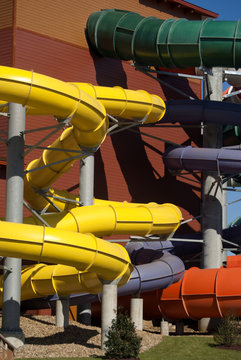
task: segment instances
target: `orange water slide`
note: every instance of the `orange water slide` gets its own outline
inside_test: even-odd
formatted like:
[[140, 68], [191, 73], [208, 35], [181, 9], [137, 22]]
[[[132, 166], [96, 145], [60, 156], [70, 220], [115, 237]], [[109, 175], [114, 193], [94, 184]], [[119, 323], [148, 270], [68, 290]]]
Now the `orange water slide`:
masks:
[[[206, 269], [192, 268], [186, 271], [182, 279], [176, 283], [163, 290], [156, 290], [140, 294], [144, 301], [143, 317], [147, 320], [157, 319], [163, 317], [169, 320], [191, 319], [198, 320], [204, 317], [216, 318], [220, 318], [230, 313], [241, 316], [241, 256], [237, 255], [228, 257], [227, 264], [227, 268], [222, 267], [218, 269]], [[118, 304], [128, 310], [130, 302], [130, 296], [123, 296], [118, 298]], [[94, 317], [98, 317], [100, 312], [100, 303], [94, 303], [92, 306], [92, 312]]]
[[219, 269], [206, 269], [192, 268], [186, 271], [183, 278], [179, 282], [172, 284], [169, 288], [161, 290], [157, 290], [149, 293], [143, 294], [144, 302], [144, 318], [149, 319], [156, 318], [159, 312], [159, 318], [163, 316], [167, 319], [174, 320], [190, 318], [196, 320], [200, 319], [204, 317], [219, 318], [224, 316], [231, 312], [237, 316], [241, 316], [241, 267], [232, 267], [226, 268], [222, 267]]

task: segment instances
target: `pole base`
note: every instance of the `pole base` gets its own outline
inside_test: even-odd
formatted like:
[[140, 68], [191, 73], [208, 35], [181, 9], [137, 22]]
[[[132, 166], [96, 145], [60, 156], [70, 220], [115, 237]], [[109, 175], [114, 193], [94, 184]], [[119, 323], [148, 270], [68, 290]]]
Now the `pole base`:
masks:
[[20, 328], [19, 330], [9, 331], [1, 330], [1, 333], [7, 340], [9, 342], [17, 349], [24, 345], [25, 343], [25, 337], [23, 332]]

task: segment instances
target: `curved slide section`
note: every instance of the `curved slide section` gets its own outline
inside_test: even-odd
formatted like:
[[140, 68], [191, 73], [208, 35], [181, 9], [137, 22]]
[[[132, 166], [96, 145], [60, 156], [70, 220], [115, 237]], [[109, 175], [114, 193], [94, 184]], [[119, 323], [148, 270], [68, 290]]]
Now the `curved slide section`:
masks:
[[[192, 268], [186, 271], [182, 277], [184, 266], [180, 259], [168, 253], [167, 250], [171, 250], [172, 246], [169, 242], [161, 243], [145, 242], [143, 243], [128, 243], [127, 248], [133, 263], [137, 263], [145, 261], [150, 263], [135, 266], [129, 282], [122, 287], [118, 289], [119, 304], [125, 306], [126, 302], [123, 296], [136, 294], [141, 292], [144, 299], [144, 319], [153, 319], [164, 316], [167, 319], [174, 320], [190, 318], [197, 320], [203, 317], [222, 317], [226, 315], [231, 311], [237, 316], [241, 315], [240, 301], [241, 299], [241, 267], [213, 269], [204, 269]], [[81, 294], [73, 294], [70, 298], [71, 304], [79, 304], [87, 301], [94, 302], [99, 302], [101, 295]], [[47, 300], [50, 302], [54, 301], [58, 298], [55, 296]], [[29, 306], [29, 302], [25, 302], [24, 306]], [[163, 290], [150, 291], [154, 289], [161, 289]], [[99, 307], [94, 305], [95, 311]], [[35, 307], [39, 305], [36, 301]], [[40, 306], [44, 304], [39, 303]]]
[[[47, 218], [53, 227], [48, 227], [30, 224], [20, 224], [1, 222], [0, 251], [1, 255], [51, 263], [59, 265], [47, 265], [39, 264], [24, 270], [22, 278], [23, 298], [30, 298], [54, 293], [67, 294], [76, 291], [98, 293], [102, 287], [102, 280], [111, 281], [115, 279], [120, 279], [119, 283], [120, 287], [129, 280], [133, 268], [127, 252], [122, 246], [110, 243], [91, 234], [80, 234], [79, 232], [91, 232], [102, 236], [116, 233], [121, 234], [134, 234], [145, 235], [151, 233], [163, 234], [166, 239], [180, 224], [182, 217], [178, 208], [171, 204], [125, 205], [112, 202], [105, 206], [101, 205], [75, 209]], [[165, 103], [157, 96], [151, 95], [144, 91], [135, 91], [127, 90], [117, 87], [112, 89], [96, 87], [89, 84], [66, 83], [46, 76], [23, 70], [4, 67], [0, 67], [0, 98], [5, 101], [19, 103], [28, 107], [29, 114], [53, 115], [59, 120], [71, 120], [72, 126], [67, 128], [57, 140], [40, 157], [29, 164], [25, 181], [25, 195], [31, 204], [37, 204], [36, 208], [45, 208], [45, 204], [33, 201], [36, 197], [34, 189], [45, 190], [73, 165], [72, 152], [80, 149], [84, 151], [83, 156], [89, 151], [94, 151], [104, 140], [108, 127], [107, 111], [113, 115], [141, 123], [149, 123], [159, 121], [165, 113]], [[28, 218], [25, 222], [36, 223], [32, 218]], [[53, 149], [61, 149], [66, 151], [57, 151]]]
[[[91, 234], [79, 234], [80, 230], [89, 231], [92, 226], [93, 232], [100, 235], [121, 234], [125, 233], [132, 234], [138, 233], [143, 236], [153, 232], [167, 235], [167, 226], [160, 224], [160, 219], [164, 213], [173, 211], [172, 215], [179, 216], [179, 224], [181, 220], [180, 210], [171, 204], [158, 205], [153, 203], [148, 206], [141, 205], [110, 208], [99, 206], [91, 206], [74, 209], [67, 214], [59, 213], [59, 217], [62, 221], [65, 215], [67, 219], [54, 225], [57, 229], [34, 225], [0, 222], [1, 228], [0, 249], [1, 255], [16, 257], [42, 262], [54, 263], [59, 265], [51, 265], [39, 264], [25, 268], [22, 272], [21, 282], [22, 292], [22, 300], [55, 294], [64, 295], [81, 292], [99, 293], [102, 289], [102, 280], [109, 280], [120, 279], [119, 286], [123, 286], [129, 279], [133, 268], [127, 252], [123, 247], [98, 238]], [[169, 285], [174, 281], [178, 281], [184, 272], [184, 266], [181, 260], [174, 256], [169, 255], [170, 259], [161, 259], [157, 262], [140, 266], [134, 270], [131, 282], [124, 291], [133, 292], [133, 288], [137, 292], [147, 287], [148, 291], [164, 285]], [[170, 235], [177, 226], [174, 221], [169, 226]], [[171, 246], [168, 241], [165, 246], [158, 244], [159, 251]], [[25, 222], [33, 222], [34, 218], [25, 218]], [[75, 212], [77, 217], [72, 217]], [[150, 248], [157, 245], [149, 245]], [[52, 215], [58, 218], [57, 214]], [[46, 218], [51, 216], [46, 214]]]
[[202, 65], [207, 67], [220, 66], [237, 68], [241, 66], [240, 54], [241, 50], [241, 44], [238, 40], [241, 35], [241, 23], [234, 21], [221, 21], [210, 19], [192, 21], [185, 19], [171, 19], [163, 20], [153, 17], [149, 17], [145, 18], [135, 12], [131, 12], [120, 10], [109, 9], [92, 13], [89, 18], [87, 24], [87, 32], [88, 40], [96, 51], [102, 56], [119, 58], [125, 60], [132, 60], [139, 65], [156, 66], [171, 68], [183, 68]]
[[[89, 206], [79, 207], [64, 212], [44, 215], [41, 217], [53, 228], [61, 229], [83, 233], [91, 233], [97, 236], [125, 235], [123, 234], [145, 236], [151, 234], [159, 234], [162, 239], [168, 238], [171, 234], [175, 232], [179, 226], [182, 219], [182, 215], [179, 209], [175, 205], [166, 203], [159, 205], [155, 203], [145, 204], [126, 203], [122, 206], [117, 202], [106, 202], [110, 205]], [[24, 219], [24, 224], [42, 225], [41, 221], [32, 216]]]
[[[163, 317], [169, 320], [188, 319], [198, 320], [205, 317], [216, 318], [220, 318], [226, 316], [231, 312], [237, 316], [241, 316], [241, 309], [240, 305], [241, 297], [241, 267], [236, 267], [232, 267], [213, 269], [206, 269], [192, 268], [185, 271], [184, 275], [179, 281], [164, 289], [159, 288], [159, 290], [147, 292], [143, 292], [142, 296], [144, 301], [143, 315], [144, 319], [154, 319]], [[125, 296], [119, 298], [119, 305], [128, 306]], [[94, 310], [98, 312], [98, 306], [94, 303]], [[235, 255], [230, 258], [234, 259]], [[240, 259], [238, 263], [240, 265]]]
[[[101, 279], [110, 280], [122, 278], [124, 284], [128, 280], [133, 269], [127, 252], [122, 246], [109, 243], [107, 241], [97, 238], [91, 234], [82, 234], [40, 226], [4, 222], [0, 221], [1, 228], [0, 249], [2, 256], [16, 257], [35, 261], [67, 265], [71, 265], [71, 268], [75, 275], [76, 270], [92, 272], [97, 274]], [[65, 287], [66, 283], [61, 285]]]
[[118, 296], [127, 295], [133, 295], [147, 292], [156, 289], [163, 289], [168, 287], [172, 284], [178, 282], [183, 276], [185, 269], [184, 265], [181, 259], [171, 254], [165, 249], [169, 244], [163, 246], [161, 242], [148, 243], [142, 242], [144, 243], [132, 244], [127, 244], [126, 249], [128, 252], [133, 264], [140, 264], [135, 266], [129, 282], [118, 291]]
[[[170, 242], [166, 241], [167, 242], [155, 242], [129, 243], [126, 248], [133, 263], [143, 263], [140, 265], [135, 265], [129, 281], [124, 285], [118, 289], [118, 296], [139, 294], [158, 289], [163, 289], [180, 280], [184, 274], [185, 268], [183, 262], [177, 257], [171, 254], [167, 251], [173, 248]], [[95, 302], [101, 300], [101, 293], [95, 295], [83, 293], [78, 294], [76, 290], [70, 296], [70, 302], [72, 305], [77, 304], [83, 304], [87, 302]], [[44, 300], [35, 300], [33, 304], [26, 302], [22, 305], [26, 308], [34, 306], [37, 307], [43, 307], [56, 300], [58, 298], [56, 295]], [[52, 289], [58, 287], [53, 284], [58, 278], [58, 273], [54, 274], [51, 281], [50, 277], [49, 280], [53, 285], [49, 293], [44, 294], [43, 292], [35, 291], [37, 295], [34, 297], [38, 297], [55, 293]], [[31, 286], [34, 287], [36, 275], [43, 265], [36, 265], [35, 267], [25, 270], [30, 273], [32, 270], [32, 274]], [[29, 287], [27, 285], [25, 271], [22, 271], [22, 290], [25, 295], [24, 289]], [[40, 272], [38, 276], [40, 287], [42, 276]], [[24, 298], [34, 298], [27, 292]], [[77, 291], [80, 287], [76, 287]], [[60, 295], [62, 293], [56, 292]]]
[[[33, 190], [47, 190], [61, 175], [69, 170], [74, 161], [71, 157], [78, 151], [83, 150], [83, 158], [88, 151], [94, 151], [104, 140], [109, 126], [106, 111], [112, 115], [143, 123], [149, 123], [159, 121], [165, 113], [165, 104], [161, 98], [141, 90], [137, 91], [128, 90], [118, 87], [112, 88], [93, 86], [89, 84], [77, 83], [68, 83], [43, 75], [29, 71], [0, 66], [0, 100], [19, 103], [29, 108], [27, 113], [35, 115], [53, 115], [60, 121], [71, 120], [72, 126], [63, 131], [62, 135], [44, 151], [41, 157], [33, 161], [28, 165], [25, 180], [25, 199], [38, 210], [44, 209], [49, 203]], [[50, 148], [63, 149], [67, 151], [55, 151]]]

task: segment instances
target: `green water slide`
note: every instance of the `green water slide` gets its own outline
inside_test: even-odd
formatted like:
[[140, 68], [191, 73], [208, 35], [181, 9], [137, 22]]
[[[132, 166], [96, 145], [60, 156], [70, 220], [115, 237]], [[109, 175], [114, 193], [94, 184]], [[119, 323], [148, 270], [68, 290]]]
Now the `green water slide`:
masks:
[[127, 60], [132, 60], [139, 65], [150, 65], [159, 67], [176, 68], [183, 68], [202, 65], [208, 67], [216, 66], [237, 68], [241, 67], [241, 21], [221, 21], [210, 19], [201, 20], [173, 19], [162, 20], [155, 17], [144, 17], [134, 12], [112, 9], [107, 9], [90, 14], [87, 24], [87, 34], [89, 41], [94, 49], [101, 55], [107, 57], [112, 57]]

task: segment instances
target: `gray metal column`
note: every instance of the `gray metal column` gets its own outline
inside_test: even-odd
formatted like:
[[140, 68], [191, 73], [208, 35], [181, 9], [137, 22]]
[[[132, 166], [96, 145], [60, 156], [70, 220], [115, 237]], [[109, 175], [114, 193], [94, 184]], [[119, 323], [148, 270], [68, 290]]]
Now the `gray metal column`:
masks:
[[[222, 229], [223, 197], [222, 184], [219, 182], [218, 173], [209, 171], [204, 173], [203, 180], [203, 199], [202, 216], [203, 220], [202, 225], [204, 245], [203, 246], [203, 268], [219, 268], [222, 264]], [[204, 129], [203, 138], [203, 146], [211, 148], [221, 148], [223, 142], [222, 125], [216, 124], [207, 124]], [[210, 100], [222, 101], [222, 68], [212, 68], [212, 74], [207, 75], [208, 79], [210, 95]]]
[[83, 206], [86, 206], [93, 205], [94, 189], [94, 154], [90, 152], [83, 160], [82, 158], [82, 163], [80, 173], [80, 182], [79, 191], [80, 201], [82, 202]]
[[69, 325], [69, 297], [63, 297], [59, 296], [59, 298], [56, 302], [56, 326], [58, 327], [62, 327], [67, 328]]
[[130, 313], [130, 317], [133, 323], [135, 324], [136, 330], [138, 330], [142, 331], [143, 329], [143, 298], [137, 297], [133, 297], [132, 299], [131, 297]]
[[115, 281], [111, 282], [103, 282], [102, 294], [101, 307], [101, 349], [105, 351], [105, 344], [104, 344], [107, 339], [107, 335], [112, 323], [112, 320], [116, 317], [117, 313], [117, 285], [118, 281]]
[[[93, 205], [94, 189], [94, 154], [90, 152], [81, 162], [80, 176], [79, 197], [84, 207], [85, 206]], [[91, 325], [91, 303], [87, 303], [83, 304], [77, 305], [77, 321], [86, 325]]]
[[[219, 174], [216, 172], [208, 171], [203, 173], [203, 190], [202, 219], [203, 245], [202, 268], [219, 268], [222, 264], [223, 259], [222, 248], [223, 206], [223, 194], [222, 185], [219, 178]], [[210, 100], [222, 101], [222, 85], [223, 81], [222, 72], [222, 68], [212, 68], [211, 73], [207, 75], [208, 87], [204, 88], [204, 98], [208, 98], [209, 95]], [[206, 124], [203, 133], [203, 146], [209, 148], [221, 148], [223, 143], [223, 128], [221, 124]], [[207, 318], [199, 320], [198, 326], [200, 331], [207, 331], [210, 325], [211, 319]]]
[[[6, 221], [18, 223], [22, 223], [23, 219], [23, 213], [24, 163], [24, 159], [22, 155], [24, 151], [24, 138], [22, 133], [25, 129], [25, 107], [19, 104], [9, 103], [9, 110], [8, 138], [7, 161], [6, 197]], [[21, 288], [21, 270], [22, 260], [15, 258], [5, 258], [4, 265], [3, 303], [2, 310], [2, 327], [1, 331], [6, 338], [16, 347], [21, 347], [24, 343], [24, 335], [20, 327], [20, 310]]]

